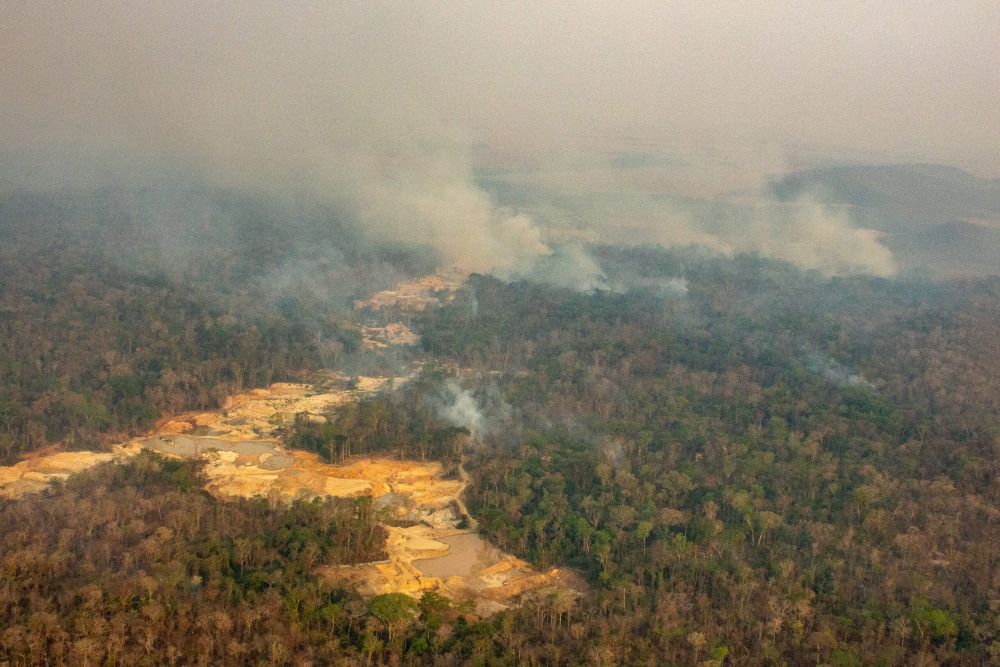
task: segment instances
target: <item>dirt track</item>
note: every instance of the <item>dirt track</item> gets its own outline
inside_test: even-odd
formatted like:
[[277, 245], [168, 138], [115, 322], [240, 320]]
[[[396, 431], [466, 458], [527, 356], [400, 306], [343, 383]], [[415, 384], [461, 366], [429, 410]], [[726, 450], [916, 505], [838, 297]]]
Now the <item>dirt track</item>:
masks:
[[455, 498], [455, 503], [463, 517], [465, 517], [468, 527], [472, 531], [478, 531], [478, 523], [468, 510], [466, 505], [462, 496], [466, 488], [470, 482], [469, 476], [464, 466], [464, 457], [459, 462], [457, 467], [462, 485], [460, 491]]

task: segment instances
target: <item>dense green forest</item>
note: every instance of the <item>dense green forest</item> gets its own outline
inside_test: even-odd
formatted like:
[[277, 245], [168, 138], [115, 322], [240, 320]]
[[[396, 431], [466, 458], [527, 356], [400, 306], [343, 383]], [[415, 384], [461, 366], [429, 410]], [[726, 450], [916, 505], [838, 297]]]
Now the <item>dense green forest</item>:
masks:
[[277, 204], [223, 191], [103, 191], [93, 193], [16, 193], [0, 198], [0, 425], [0, 461], [57, 441], [70, 448], [94, 447], [103, 442], [148, 429], [159, 415], [213, 406], [233, 392], [335, 365], [358, 347], [359, 335], [343, 317], [352, 297], [385, 287], [400, 277], [428, 271], [428, 260], [417, 251], [372, 244], [338, 220], [338, 212], [299, 204]]
[[[382, 451], [454, 461], [464, 455], [473, 474], [470, 507], [491, 540], [541, 566], [570, 565], [588, 576], [592, 600], [573, 609], [555, 632], [527, 632], [517, 637], [520, 660], [590, 664], [987, 664], [1000, 658], [998, 521], [1000, 430], [1000, 280], [942, 283], [828, 278], [750, 256], [727, 261], [694, 253], [605, 249], [603, 259], [611, 274], [638, 287], [587, 295], [540, 285], [474, 277], [456, 301], [416, 318], [425, 351], [436, 362], [405, 390], [341, 408], [330, 426], [297, 422], [289, 441], [330, 458]], [[475, 444], [440, 415], [449, 397], [440, 389], [448, 376], [460, 377], [479, 396], [483, 416], [494, 423]], [[498, 665], [512, 661], [506, 647], [495, 654]]]
[[[419, 327], [427, 352], [500, 389], [515, 417], [477, 450], [470, 507], [491, 539], [540, 565], [570, 564], [589, 574], [600, 610], [582, 621], [597, 645], [611, 651], [611, 662], [648, 663], [654, 654], [683, 665], [707, 656], [714, 646], [740, 664], [983, 664], [1000, 658], [998, 525], [1000, 430], [1000, 282], [932, 284], [852, 279], [830, 280], [757, 258], [687, 259], [680, 253], [607, 251], [606, 261], [642, 274], [648, 288], [585, 296], [526, 283], [506, 284], [487, 277], [472, 280], [468, 300], [428, 313]], [[664, 297], [649, 286], [683, 275], [687, 294]]]

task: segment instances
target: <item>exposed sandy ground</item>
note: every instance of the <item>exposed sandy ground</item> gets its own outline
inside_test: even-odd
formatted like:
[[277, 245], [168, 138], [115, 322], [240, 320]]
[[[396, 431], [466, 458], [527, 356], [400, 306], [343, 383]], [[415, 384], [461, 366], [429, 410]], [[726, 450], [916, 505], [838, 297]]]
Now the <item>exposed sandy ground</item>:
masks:
[[[435, 461], [416, 462], [387, 459], [358, 459], [343, 465], [329, 465], [311, 452], [285, 450], [279, 442], [279, 430], [302, 414], [319, 422], [333, 408], [404, 382], [409, 378], [358, 377], [352, 380], [332, 372], [318, 386], [282, 383], [232, 396], [218, 411], [189, 413], [162, 420], [151, 434], [114, 447], [111, 453], [69, 452], [36, 455], [13, 466], [0, 467], [0, 497], [14, 498], [44, 489], [51, 481], [111, 460], [133, 456], [145, 448], [178, 458], [204, 457], [208, 491], [220, 496], [267, 496], [288, 500], [321, 496], [373, 498], [387, 531], [386, 560], [375, 563], [321, 568], [324, 577], [349, 582], [368, 595], [399, 591], [414, 596], [433, 589], [453, 599], [472, 599], [480, 616], [506, 608], [517, 595], [554, 595], [572, 601], [583, 587], [573, 572], [554, 569], [541, 573], [525, 562], [496, 548], [479, 536], [461, 498], [469, 479], [462, 465], [458, 466], [459, 479], [446, 479], [442, 464]], [[355, 308], [419, 310], [452, 298], [466, 276], [456, 271], [444, 271], [402, 284], [355, 304]], [[402, 323], [363, 328], [363, 343], [372, 350], [418, 343], [420, 338]]]
[[370, 326], [362, 327], [362, 345], [367, 349], [385, 349], [397, 345], [415, 345], [420, 342], [420, 337], [404, 324], [393, 322], [380, 327]]
[[364, 594], [371, 595], [399, 592], [418, 597], [427, 591], [436, 591], [454, 600], [473, 600], [478, 615], [487, 616], [509, 607], [517, 596], [559, 594], [574, 600], [583, 588], [581, 582], [568, 571], [553, 568], [544, 572], [537, 571], [528, 563], [498, 549], [473, 532], [445, 527], [436, 528], [421, 524], [406, 527], [388, 526], [387, 559], [376, 563], [348, 566], [327, 566], [323, 571], [332, 580], [352, 585]]
[[326, 410], [388, 387], [391, 378], [356, 378], [352, 389], [316, 389], [306, 384], [279, 384], [233, 396], [219, 411], [191, 413], [165, 420], [154, 433], [115, 447], [111, 453], [67, 452], [35, 456], [10, 467], [0, 467], [0, 497], [17, 497], [44, 489], [52, 479], [60, 479], [98, 464], [135, 455], [145, 447], [178, 458], [206, 458], [207, 490], [219, 496], [270, 496], [287, 500], [323, 496], [345, 497], [372, 496], [387, 525], [387, 559], [383, 562], [323, 569], [324, 576], [352, 582], [364, 593], [402, 592], [415, 596], [432, 589], [456, 599], [473, 599], [481, 616], [506, 608], [511, 598], [529, 592], [572, 591], [563, 574], [554, 569], [541, 574], [527, 563], [497, 549], [470, 530], [457, 528], [462, 517], [474, 528], [460, 497], [468, 481], [461, 466], [459, 479], [446, 479], [442, 463], [360, 458], [344, 465], [324, 464], [315, 453], [285, 450], [276, 437], [276, 430], [302, 412], [321, 420]]
[[0, 467], [0, 497], [15, 498], [45, 489], [52, 480], [65, 479], [72, 474], [115, 458], [115, 454], [81, 451], [79, 452], [62, 452], [51, 454], [34, 456], [21, 461], [12, 466]]
[[467, 275], [454, 269], [445, 269], [431, 275], [401, 283], [392, 289], [379, 292], [368, 299], [355, 301], [353, 305], [357, 309], [381, 310], [387, 308], [399, 308], [404, 310], [421, 311], [428, 307], [454, 298], [453, 292], [460, 287]]
[[[51, 479], [64, 479], [71, 474], [111, 460], [134, 455], [145, 447], [167, 455], [181, 457], [205, 456], [208, 460], [206, 471], [212, 489], [227, 495], [247, 495], [276, 493], [283, 497], [326, 495], [348, 496], [371, 493], [373, 485], [358, 473], [346, 469], [341, 479], [335, 469], [319, 462], [317, 457], [304, 452], [287, 452], [274, 437], [276, 430], [302, 412], [321, 420], [325, 411], [383, 389], [393, 382], [405, 382], [406, 378], [383, 378], [361, 377], [355, 379], [352, 389], [315, 390], [311, 385], [282, 383], [236, 395], [230, 398], [220, 411], [189, 413], [164, 420], [152, 434], [114, 447], [112, 452], [62, 452], [33, 455], [12, 466], [0, 467], [0, 496], [13, 498], [44, 489]], [[330, 382], [347, 385], [347, 377], [331, 377]]]
[[[221, 410], [201, 413], [189, 413], [169, 419], [158, 425], [157, 433], [187, 433], [193, 430], [210, 431], [214, 435], [228, 439], [242, 438], [257, 439], [271, 435], [281, 426], [294, 420], [296, 414], [305, 413], [314, 419], [321, 420], [325, 412], [334, 407], [359, 400], [364, 397], [392, 386], [400, 386], [409, 378], [360, 377], [354, 378], [353, 389], [316, 390], [310, 385], [291, 383], [275, 383], [265, 389], [257, 389], [232, 396], [226, 401]], [[341, 384], [347, 384], [347, 377], [332, 375], [330, 380]]]
[[[401, 466], [389, 477], [392, 494], [378, 498], [378, 502], [391, 499], [383, 508], [388, 518], [413, 525], [387, 525], [387, 560], [363, 565], [327, 567], [325, 572], [331, 579], [350, 583], [364, 593], [371, 595], [393, 592], [402, 592], [416, 597], [426, 591], [435, 590], [453, 599], [473, 599], [479, 615], [488, 615], [507, 607], [511, 598], [527, 593], [580, 590], [578, 586], [556, 568], [540, 573], [526, 562], [503, 552], [469, 529], [459, 529], [459, 497], [467, 482], [460, 480], [442, 480], [440, 464], [422, 464], [392, 461], [393, 466]], [[373, 461], [360, 464], [361, 469], [381, 474], [379, 468], [389, 462]], [[425, 477], [424, 472], [433, 472], [432, 478]]]

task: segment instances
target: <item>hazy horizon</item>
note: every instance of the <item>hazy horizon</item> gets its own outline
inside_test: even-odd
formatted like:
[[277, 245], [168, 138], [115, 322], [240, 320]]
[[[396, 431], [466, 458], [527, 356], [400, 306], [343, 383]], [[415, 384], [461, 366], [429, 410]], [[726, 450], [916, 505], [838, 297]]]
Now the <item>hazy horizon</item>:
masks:
[[[933, 163], [955, 165], [985, 178], [1000, 176], [1000, 125], [986, 122], [1000, 106], [1000, 57], [991, 28], [1000, 24], [1000, 6], [983, 2], [881, 6], [855, 2], [825, 6], [796, 3], [579, 3], [570, 10], [549, 4], [431, 3], [295, 4], [224, 2], [207, 7], [180, 3], [13, 2], [0, 29], [0, 155], [5, 156], [0, 185], [26, 187], [65, 183], [156, 182], [174, 178], [219, 186], [308, 193], [337, 202], [377, 236], [432, 245], [449, 262], [471, 269], [523, 276], [565, 244], [603, 240], [622, 224], [650, 244], [700, 243], [724, 252], [752, 250], [832, 273], [896, 274], [897, 263], [878, 232], [809, 194], [777, 207], [763, 192], [768, 179], [799, 168], [832, 164]], [[481, 186], [491, 175], [524, 180], [577, 203], [516, 208]], [[693, 218], [689, 200], [719, 202], [741, 207], [711, 229]], [[605, 196], [581, 220], [578, 212], [594, 194]]]

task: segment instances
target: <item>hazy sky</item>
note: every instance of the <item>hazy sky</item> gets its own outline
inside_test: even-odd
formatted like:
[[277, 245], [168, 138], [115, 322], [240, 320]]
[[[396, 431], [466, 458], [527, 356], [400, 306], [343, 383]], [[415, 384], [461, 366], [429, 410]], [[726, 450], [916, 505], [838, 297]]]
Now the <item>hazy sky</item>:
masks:
[[[1000, 2], [819, 2], [503, 2], [290, 3], [30, 1], [4, 3], [0, 26], [2, 139], [5, 145], [109, 140], [108, 135], [128, 134], [131, 141], [159, 148], [164, 138], [172, 148], [202, 141], [206, 133], [269, 131], [285, 112], [290, 122], [356, 124], [384, 111], [393, 124], [416, 112], [474, 140], [504, 147], [551, 148], [623, 134], [645, 137], [684, 136], [713, 141], [728, 151], [758, 141], [826, 146], [960, 163], [1000, 173]], [[228, 127], [245, 111], [242, 127]]]
[[[698, 147], [696, 154], [758, 174], [781, 170], [796, 155], [875, 160], [937, 161], [965, 167], [983, 176], [1000, 177], [1000, 2], [759, 1], [755, 2], [459, 2], [257, 3], [245, 0], [202, 3], [81, 0], [7, 2], [0, 25], [0, 151], [111, 155], [141, 163], [168, 161], [224, 184], [306, 188], [352, 200], [360, 214], [388, 229], [447, 246], [461, 220], [481, 219], [482, 257], [503, 256], [513, 238], [531, 253], [546, 253], [545, 240], [530, 232], [531, 222], [497, 207], [473, 183], [473, 158], [484, 145], [495, 159], [563, 161], [589, 151], [631, 143]], [[500, 262], [515, 267], [520, 249]], [[456, 220], [441, 227], [442, 214]]]

